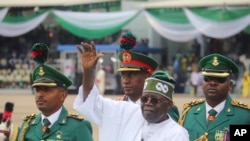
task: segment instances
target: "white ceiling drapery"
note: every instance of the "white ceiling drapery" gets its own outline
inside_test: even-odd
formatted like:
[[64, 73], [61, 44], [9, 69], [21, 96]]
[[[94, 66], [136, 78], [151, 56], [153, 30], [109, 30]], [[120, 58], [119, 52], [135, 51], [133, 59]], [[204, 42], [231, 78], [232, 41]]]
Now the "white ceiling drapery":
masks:
[[230, 37], [239, 33], [245, 29], [249, 24], [250, 26], [250, 14], [246, 15], [248, 16], [241, 17], [241, 18], [223, 22], [213, 21], [207, 19], [194, 14], [189, 9], [185, 8], [184, 10], [188, 18], [193, 26], [201, 33], [209, 37], [217, 38], [220, 39], [224, 39]]
[[38, 16], [30, 20], [24, 22], [16, 23], [10, 23], [0, 22], [0, 35], [4, 36], [5, 37], [14, 37], [19, 36], [25, 34], [39, 26], [45, 19], [48, 16], [49, 12], [45, 12], [45, 13]]
[[145, 15], [147, 20], [153, 29], [157, 32], [162, 36], [168, 39], [179, 42], [186, 42], [194, 39], [199, 36], [200, 36], [200, 33], [190, 24], [175, 24], [167, 22], [163, 22], [155, 18], [149, 13], [145, 11], [144, 14]]
[[41, 24], [49, 14], [53, 14], [56, 21], [61, 27], [77, 36], [89, 39], [97, 39], [105, 37], [121, 30], [124, 26], [128, 24], [142, 12], [146, 18], [151, 27], [162, 36], [171, 40], [179, 42], [184, 42], [195, 39], [201, 35], [205, 35], [212, 38], [224, 39], [233, 36], [250, 27], [250, 6], [240, 6], [236, 7], [221, 7], [187, 8], [176, 8], [172, 9], [167, 8], [145, 9], [114, 12], [91, 13], [87, 12], [79, 12], [56, 10], [48, 10], [42, 13], [31, 15], [20, 20], [20, 17], [12, 17], [10, 21], [7, 14], [8, 8], [0, 9], [0, 36], [13, 37], [22, 35], [32, 30]]
[[75, 35], [89, 39], [103, 38], [104, 37], [112, 34], [118, 31], [119, 31], [139, 14], [140, 10], [135, 10], [118, 12], [98, 13], [77, 12], [53, 10], [54, 15], [57, 22], [59, 24], [65, 29]]

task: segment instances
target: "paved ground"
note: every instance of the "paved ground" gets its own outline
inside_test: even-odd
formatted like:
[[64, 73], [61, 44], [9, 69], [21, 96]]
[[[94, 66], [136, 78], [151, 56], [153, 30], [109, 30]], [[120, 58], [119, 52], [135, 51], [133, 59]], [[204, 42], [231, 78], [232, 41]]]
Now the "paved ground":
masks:
[[[10, 102], [14, 102], [15, 106], [14, 108], [13, 119], [14, 123], [20, 125], [24, 116], [24, 115], [32, 113], [37, 113], [39, 112], [36, 107], [34, 100], [34, 95], [32, 95], [31, 90], [1, 90], [0, 88], [0, 110], [3, 111], [5, 102], [10, 101]], [[187, 102], [194, 100], [195, 98], [187, 94], [175, 94], [174, 99], [175, 103], [179, 109], [179, 111], [182, 111], [182, 105]], [[72, 104], [76, 95], [74, 94], [69, 94], [65, 102], [65, 107], [71, 112], [77, 112], [72, 108]], [[236, 99], [246, 104], [250, 104], [250, 98], [243, 98], [238, 94], [233, 94], [232, 96]], [[98, 129], [96, 125], [92, 123], [93, 129], [93, 136], [95, 141], [98, 141]], [[115, 99], [121, 96], [119, 95], [105, 95], [105, 97], [108, 97], [114, 99]]]

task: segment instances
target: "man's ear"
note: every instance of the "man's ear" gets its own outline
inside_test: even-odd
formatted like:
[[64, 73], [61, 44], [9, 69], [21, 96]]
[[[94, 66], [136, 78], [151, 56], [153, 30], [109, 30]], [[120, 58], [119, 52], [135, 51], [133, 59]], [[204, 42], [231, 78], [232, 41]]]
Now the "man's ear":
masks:
[[234, 84], [232, 79], [231, 81], [230, 79], [230, 84], [229, 91], [231, 92]]
[[150, 77], [151, 75], [148, 73], [146, 73], [146, 78]]
[[61, 89], [60, 92], [63, 96], [65, 99], [67, 97], [68, 93], [66, 89], [62, 88], [59, 89]]

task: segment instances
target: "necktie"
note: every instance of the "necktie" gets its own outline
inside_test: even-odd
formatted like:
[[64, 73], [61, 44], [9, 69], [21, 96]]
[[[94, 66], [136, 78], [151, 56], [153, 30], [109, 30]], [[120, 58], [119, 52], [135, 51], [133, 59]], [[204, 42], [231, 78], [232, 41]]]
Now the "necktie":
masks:
[[44, 117], [43, 122], [42, 130], [44, 133], [49, 131], [48, 125], [49, 126], [51, 124], [49, 120], [46, 118], [45, 119]]
[[215, 120], [215, 116], [217, 113], [217, 111], [213, 109], [212, 109], [208, 111], [209, 115], [207, 121], [208, 119], [208, 124], [209, 124], [213, 121]]

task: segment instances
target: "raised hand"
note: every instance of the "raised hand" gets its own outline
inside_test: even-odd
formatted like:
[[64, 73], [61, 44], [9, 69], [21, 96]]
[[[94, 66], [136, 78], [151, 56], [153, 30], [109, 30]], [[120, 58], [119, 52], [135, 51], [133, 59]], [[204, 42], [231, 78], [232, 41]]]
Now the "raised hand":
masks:
[[102, 57], [104, 55], [100, 53], [98, 54], [97, 55], [95, 44], [92, 40], [90, 44], [83, 42], [81, 42], [81, 45], [77, 45], [76, 47], [77, 47], [81, 55], [81, 58], [83, 70], [83, 76], [82, 80], [83, 88], [83, 101], [85, 101], [85, 100], [89, 94], [94, 85], [95, 79], [95, 70], [98, 59]]
[[89, 44], [85, 42], [81, 42], [81, 45], [77, 45], [76, 47], [77, 47], [81, 55], [82, 66], [84, 71], [84, 72], [89, 70], [91, 71], [95, 69], [98, 59], [102, 57], [104, 55], [100, 53], [98, 54], [97, 55], [95, 43], [92, 40], [90, 44]]

